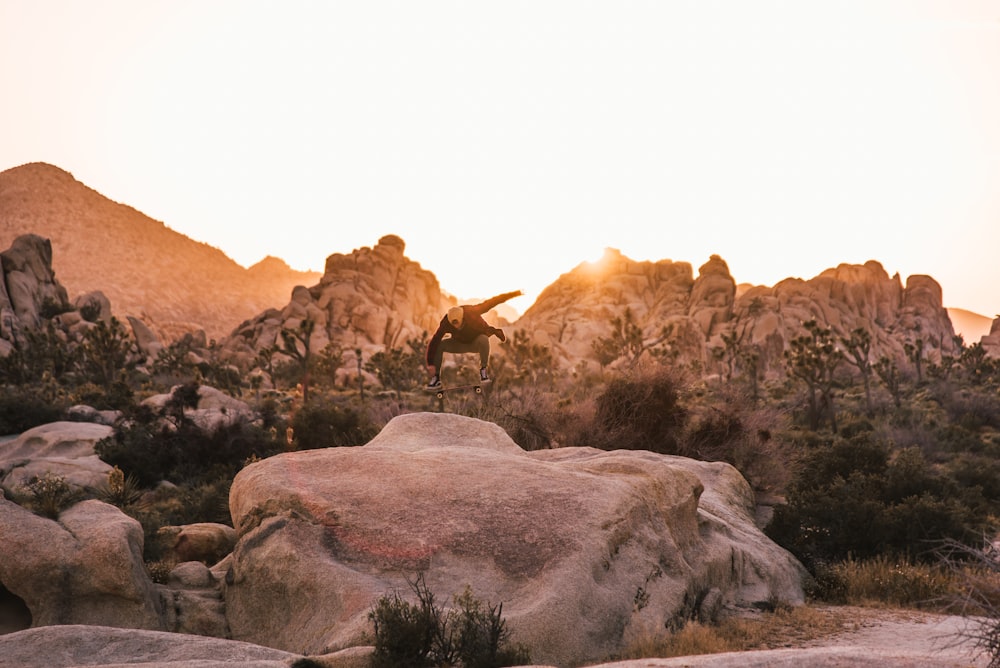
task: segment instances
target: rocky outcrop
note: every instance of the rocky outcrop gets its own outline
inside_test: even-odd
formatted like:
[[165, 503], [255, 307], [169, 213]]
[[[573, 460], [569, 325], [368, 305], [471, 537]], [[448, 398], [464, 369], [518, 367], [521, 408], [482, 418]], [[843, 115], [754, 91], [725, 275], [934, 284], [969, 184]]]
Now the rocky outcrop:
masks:
[[904, 287], [899, 276], [890, 277], [879, 263], [871, 260], [863, 265], [840, 265], [808, 280], [789, 278], [772, 287], [736, 285], [723, 259], [713, 255], [694, 278], [690, 264], [667, 261], [636, 263], [610, 248], [598, 263], [583, 263], [548, 287], [515, 325], [539, 343], [551, 347], [555, 357], [568, 369], [583, 361], [597, 364], [592, 342], [611, 334], [611, 319], [629, 309], [647, 344], [659, 344], [679, 363], [696, 365], [709, 373], [717, 371], [718, 359], [714, 352], [725, 348], [724, 336], [756, 351], [762, 373], [781, 374], [781, 357], [790, 340], [802, 334], [805, 321], [814, 320], [838, 337], [846, 337], [856, 328], [865, 328], [872, 336], [871, 360], [886, 355], [904, 362], [904, 344], [922, 341], [925, 358], [935, 361], [958, 352], [951, 321], [942, 303], [941, 287], [930, 276], [910, 276]]
[[16, 341], [22, 328], [37, 329], [43, 320], [43, 309], [48, 308], [53, 311], [68, 310], [69, 304], [66, 290], [56, 281], [52, 266], [52, 247], [48, 240], [36, 235], [28, 234], [16, 238], [9, 249], [0, 253], [0, 269], [2, 273], [2, 286], [0, 290], [0, 322], [7, 341]]
[[407, 582], [420, 573], [441, 602], [469, 586], [478, 598], [501, 603], [515, 640], [531, 647], [533, 660], [573, 666], [613, 654], [629, 639], [700, 614], [710, 617], [719, 606], [774, 600], [801, 603], [803, 567], [755, 528], [750, 487], [732, 467], [634, 451], [600, 451], [582, 447], [525, 453], [497, 425], [455, 415], [420, 413], [396, 417], [367, 446], [287, 453], [250, 465], [235, 478], [230, 495], [231, 512], [239, 536], [227, 578], [227, 616], [233, 638], [303, 653], [321, 653], [363, 643], [372, 604], [385, 593], [410, 591]]
[[49, 474], [62, 477], [69, 485], [79, 488], [97, 488], [106, 481], [111, 467], [99, 458], [95, 450], [96, 443], [112, 434], [112, 428], [102, 424], [75, 422], [56, 422], [35, 427], [21, 434], [17, 438], [0, 444], [0, 488], [12, 496], [17, 494], [20, 488], [32, 478]]
[[135, 628], [165, 630], [161, 598], [147, 575], [142, 559], [143, 534], [141, 525], [114, 507], [95, 500], [83, 501], [62, 512], [57, 521], [40, 517], [0, 497], [0, 542], [4, 547], [4, 558], [0, 560], [0, 587], [21, 601], [29, 613], [32, 626], [63, 624], [96, 624], [131, 629]]
[[[193, 398], [195, 402], [193, 406], [183, 406], [183, 412], [185, 417], [193, 422], [204, 431], [211, 431], [217, 428], [234, 424], [243, 421], [253, 421], [257, 416], [256, 412], [246, 403], [210, 386], [199, 385]], [[152, 409], [159, 414], [164, 414], [168, 403], [173, 399], [180, 386], [174, 386], [169, 393], [154, 395], [143, 400], [141, 404]]]
[[1000, 359], [1000, 317], [993, 320], [989, 334], [982, 337], [980, 342], [989, 357]]
[[210, 338], [221, 338], [240, 322], [286, 299], [294, 284], [311, 284], [320, 277], [318, 272], [297, 272], [280, 262], [265, 261], [246, 270], [219, 250], [191, 239], [125, 205], [116, 203], [74, 179], [72, 175], [52, 165], [33, 163], [0, 172], [0, 249], [22, 234], [33, 233], [50, 240], [61, 280], [71, 295], [102, 291], [110, 300], [115, 315], [123, 322], [129, 314], [148, 324], [161, 340], [168, 343], [185, 331], [206, 330]]
[[[92, 291], [69, 302], [66, 288], [57, 280], [53, 268], [53, 249], [49, 240], [32, 233], [15, 238], [9, 249], [0, 254], [0, 356], [6, 356], [16, 349], [25, 351], [31, 344], [31, 334], [40, 332], [51, 333], [71, 348], [80, 344], [96, 323], [110, 323], [112, 316], [109, 299], [99, 291]], [[133, 361], [139, 363], [152, 361], [163, 347], [157, 338], [142, 321], [136, 318], [129, 318], [133, 335], [139, 345], [133, 346]]]
[[404, 346], [408, 340], [422, 337], [424, 332], [434, 332], [445, 310], [457, 302], [444, 296], [434, 275], [404, 255], [405, 244], [398, 236], [389, 235], [381, 238], [373, 248], [364, 247], [349, 254], [334, 254], [328, 257], [324, 274], [318, 284], [312, 287], [298, 286], [292, 291], [290, 303], [280, 309], [270, 309], [237, 327], [222, 343], [222, 356], [245, 367], [249, 365], [261, 349], [282, 345], [281, 330], [299, 331], [302, 321], [309, 320], [315, 325], [310, 338], [310, 351], [318, 354], [332, 341], [350, 353], [360, 348], [364, 357], [387, 348]]

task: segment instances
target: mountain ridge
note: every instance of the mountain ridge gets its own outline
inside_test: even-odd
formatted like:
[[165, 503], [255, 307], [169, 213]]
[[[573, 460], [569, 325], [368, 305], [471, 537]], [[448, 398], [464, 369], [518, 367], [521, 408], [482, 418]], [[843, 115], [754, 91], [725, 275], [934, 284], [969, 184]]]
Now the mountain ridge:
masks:
[[[139, 316], [165, 340], [171, 340], [189, 330], [204, 329], [211, 338], [221, 338], [265, 310], [286, 304], [295, 286], [315, 287], [323, 273], [295, 271], [282, 259], [270, 255], [246, 269], [217, 248], [183, 235], [127, 204], [115, 202], [82, 183], [58, 166], [36, 161], [0, 172], [0, 247], [8, 246], [19, 234], [32, 233], [51, 239], [59, 279], [73, 297], [99, 290], [108, 297], [117, 316]], [[971, 344], [991, 332], [992, 319], [961, 308], [947, 308], [956, 330]], [[737, 296], [761, 286], [741, 283], [737, 285]], [[523, 315], [509, 309], [502, 314], [506, 320], [518, 319]], [[100, 261], [102, 271], [92, 269]], [[612, 256], [621, 254], [608, 248]], [[582, 262], [580, 268], [594, 263]]]
[[185, 331], [204, 329], [213, 339], [227, 334], [235, 325], [275, 303], [287, 299], [295, 285], [317, 281], [319, 272], [297, 272], [282, 261], [263, 260], [247, 270], [219, 249], [187, 237], [126, 204], [115, 202], [75, 179], [68, 171], [46, 163], [30, 163], [0, 172], [0, 247], [9, 246], [15, 238], [28, 232], [50, 239], [59, 280], [73, 296], [101, 290], [110, 299], [114, 312], [122, 319], [129, 315], [140, 317], [167, 339]]

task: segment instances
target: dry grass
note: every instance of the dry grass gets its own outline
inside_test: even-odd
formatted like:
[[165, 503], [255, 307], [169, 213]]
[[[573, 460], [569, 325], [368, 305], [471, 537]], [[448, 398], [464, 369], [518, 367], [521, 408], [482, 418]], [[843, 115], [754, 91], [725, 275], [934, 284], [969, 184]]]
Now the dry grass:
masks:
[[960, 582], [955, 573], [939, 565], [911, 563], [903, 559], [882, 556], [861, 561], [850, 558], [838, 563], [819, 569], [817, 579], [820, 589], [817, 593], [822, 599], [831, 603], [877, 607], [882, 606], [942, 610], [960, 589]]
[[825, 608], [804, 605], [792, 608], [779, 608], [776, 612], [726, 618], [717, 625], [708, 625], [692, 622], [676, 633], [665, 632], [660, 636], [643, 638], [632, 644], [623, 655], [624, 659], [645, 658], [664, 658], [702, 654], [770, 649], [801, 646], [809, 642], [850, 629], [856, 623], [857, 615], [847, 609]]

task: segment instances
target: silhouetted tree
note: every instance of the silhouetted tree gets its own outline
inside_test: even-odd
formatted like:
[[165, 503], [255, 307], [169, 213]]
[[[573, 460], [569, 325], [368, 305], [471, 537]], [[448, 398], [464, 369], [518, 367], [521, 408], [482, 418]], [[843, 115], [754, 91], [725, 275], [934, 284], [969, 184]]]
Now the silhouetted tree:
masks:
[[315, 327], [315, 321], [310, 318], [304, 318], [296, 329], [281, 328], [280, 333], [282, 344], [279, 351], [293, 359], [299, 370], [299, 375], [303, 393], [303, 403], [307, 403], [309, 398], [310, 368], [311, 351], [310, 347], [311, 337]]
[[871, 390], [871, 378], [873, 371], [872, 365], [869, 358], [871, 345], [871, 334], [865, 329], [860, 327], [853, 330], [847, 338], [840, 338], [847, 353], [846, 360], [858, 369], [861, 376], [865, 392], [866, 406], [866, 411], [870, 416], [873, 412]]
[[827, 413], [832, 431], [837, 432], [836, 416], [833, 402], [834, 372], [843, 358], [843, 353], [837, 349], [830, 329], [822, 328], [814, 319], [803, 323], [807, 333], [791, 340], [785, 354], [789, 373], [806, 384], [808, 396], [808, 420], [810, 428], [814, 430], [818, 429], [823, 413]]

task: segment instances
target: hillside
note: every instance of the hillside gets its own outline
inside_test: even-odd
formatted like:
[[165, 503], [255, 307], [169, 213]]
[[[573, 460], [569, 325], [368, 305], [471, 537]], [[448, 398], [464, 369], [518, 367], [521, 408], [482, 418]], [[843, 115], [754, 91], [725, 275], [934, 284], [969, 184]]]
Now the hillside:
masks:
[[221, 338], [241, 322], [278, 303], [286, 303], [295, 285], [313, 285], [320, 275], [315, 272], [296, 272], [279, 259], [269, 258], [246, 270], [215, 247], [193, 240], [129, 206], [116, 203], [83, 184], [66, 171], [44, 163], [33, 163], [0, 172], [0, 247], [7, 248], [17, 236], [31, 232], [51, 240], [56, 276], [72, 298], [98, 289], [109, 298], [116, 316], [138, 315], [168, 339], [183, 331], [202, 327], [211, 338]]

